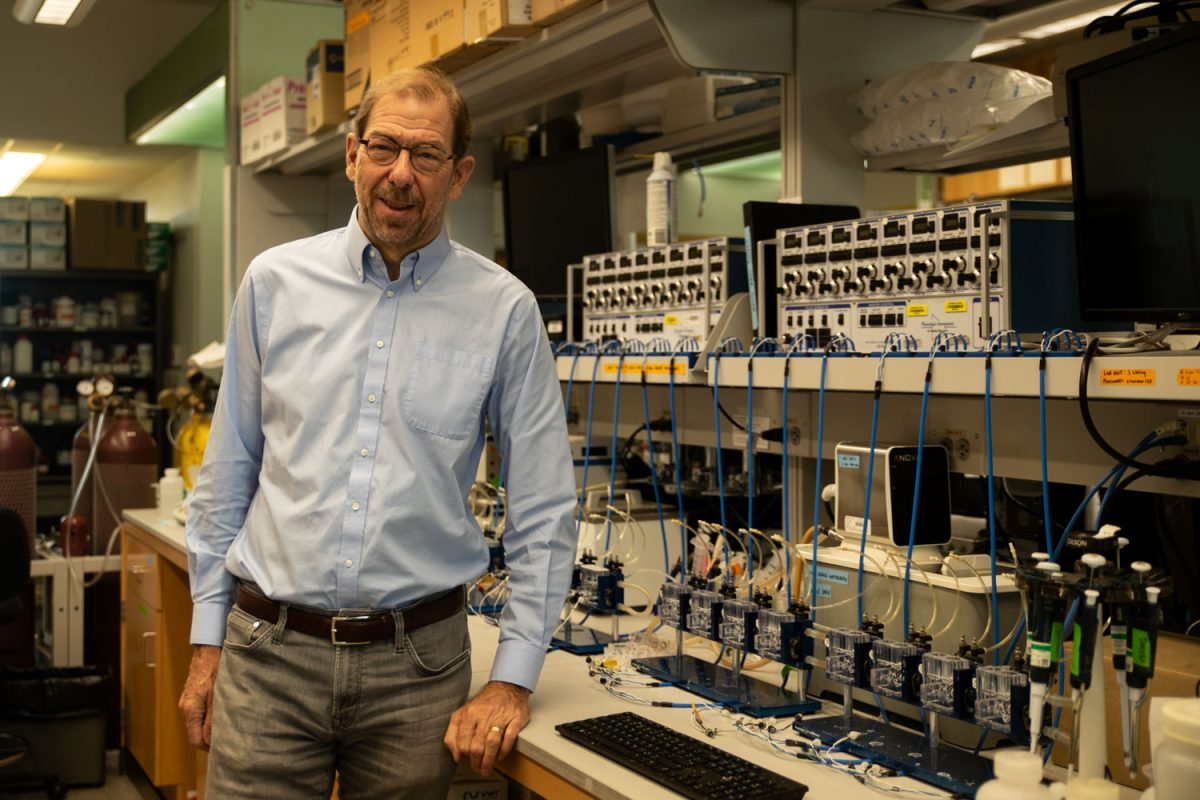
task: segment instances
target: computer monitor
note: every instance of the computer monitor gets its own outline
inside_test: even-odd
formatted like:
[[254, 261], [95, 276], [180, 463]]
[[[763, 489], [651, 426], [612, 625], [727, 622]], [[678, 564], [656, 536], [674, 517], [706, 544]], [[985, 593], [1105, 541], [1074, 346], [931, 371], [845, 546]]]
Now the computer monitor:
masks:
[[1084, 319], [1200, 323], [1200, 121], [1200, 24], [1191, 24], [1066, 72], [1081, 313]]
[[562, 299], [567, 295], [566, 269], [569, 264], [581, 263], [583, 255], [614, 250], [614, 217], [612, 204], [614, 181], [612, 149], [605, 145], [519, 163], [507, 168], [503, 178], [503, 206], [508, 268], [541, 299]]

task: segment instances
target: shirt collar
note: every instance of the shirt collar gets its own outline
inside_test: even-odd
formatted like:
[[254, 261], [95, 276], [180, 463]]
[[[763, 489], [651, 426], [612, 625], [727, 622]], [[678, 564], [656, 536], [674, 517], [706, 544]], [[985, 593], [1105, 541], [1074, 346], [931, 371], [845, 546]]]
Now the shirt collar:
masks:
[[[447, 232], [443, 226], [436, 238], [427, 245], [406, 257], [401, 269], [401, 280], [406, 277], [405, 273], [411, 271], [409, 276], [414, 291], [420, 291], [429, 281], [445, 261], [451, 249]], [[368, 250], [374, 251], [374, 259], [380, 258], [359, 224], [356, 206], [352, 212], [347, 228], [347, 254], [350, 266], [359, 281], [365, 281], [371, 258]]]

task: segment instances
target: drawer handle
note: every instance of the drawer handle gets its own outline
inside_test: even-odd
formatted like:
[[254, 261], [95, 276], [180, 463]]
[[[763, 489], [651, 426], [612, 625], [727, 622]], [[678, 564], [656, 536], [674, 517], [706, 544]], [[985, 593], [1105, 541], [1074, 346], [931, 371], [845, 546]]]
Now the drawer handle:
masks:
[[148, 668], [156, 668], [156, 661], [152, 660], [147, 661], [146, 652], [146, 643], [152, 636], [157, 641], [157, 631], [150, 631], [142, 633], [142, 665]]

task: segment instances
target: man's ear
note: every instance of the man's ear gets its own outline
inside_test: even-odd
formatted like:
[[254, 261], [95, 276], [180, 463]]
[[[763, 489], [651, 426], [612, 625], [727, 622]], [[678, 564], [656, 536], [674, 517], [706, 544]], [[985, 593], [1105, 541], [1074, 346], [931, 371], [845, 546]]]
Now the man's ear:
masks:
[[472, 172], [475, 165], [475, 159], [471, 156], [464, 156], [454, 161], [454, 173], [452, 177], [452, 183], [448, 195], [449, 199], [453, 200], [458, 198], [461, 194]]
[[348, 132], [346, 140], [346, 164], [345, 173], [348, 179], [352, 182], [356, 181], [357, 161], [359, 153], [358, 140], [357, 135]]

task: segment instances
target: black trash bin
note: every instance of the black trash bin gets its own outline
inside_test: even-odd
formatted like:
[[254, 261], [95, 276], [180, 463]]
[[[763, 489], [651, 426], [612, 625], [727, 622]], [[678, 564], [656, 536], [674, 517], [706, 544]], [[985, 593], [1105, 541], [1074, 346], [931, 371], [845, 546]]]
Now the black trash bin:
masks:
[[28, 745], [25, 757], [0, 769], [0, 786], [23, 782], [44, 783], [50, 778], [65, 786], [101, 786], [106, 779], [105, 746], [106, 718], [111, 677], [108, 666], [35, 669], [0, 668], [0, 733], [18, 737]]

